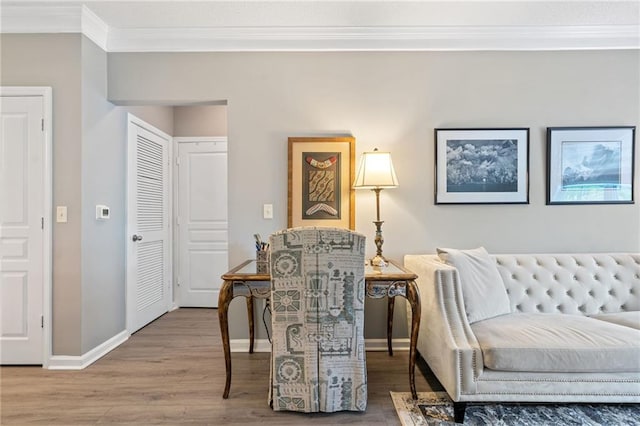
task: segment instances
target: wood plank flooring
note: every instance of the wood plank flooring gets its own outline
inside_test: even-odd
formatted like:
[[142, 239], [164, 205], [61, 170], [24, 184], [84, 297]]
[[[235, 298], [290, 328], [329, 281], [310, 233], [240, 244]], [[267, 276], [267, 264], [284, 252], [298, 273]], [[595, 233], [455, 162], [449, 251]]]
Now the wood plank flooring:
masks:
[[[229, 399], [222, 399], [225, 377], [225, 368], [216, 309], [179, 309], [165, 315], [131, 336], [129, 340], [84, 370], [76, 371], [57, 371], [28, 366], [0, 368], [0, 425], [97, 425], [102, 424], [165, 425], [246, 425], [259, 423], [266, 425], [296, 425], [303, 424], [326, 425], [358, 424], [377, 425], [400, 425], [388, 391], [409, 391], [408, 374], [408, 351], [395, 351], [393, 358], [384, 352], [367, 352], [368, 386], [368, 409], [363, 413], [304, 414], [272, 411], [267, 402], [269, 353], [232, 353], [232, 384]], [[426, 377], [416, 370], [416, 387], [418, 392], [441, 389], [436, 380], [425, 370]]]

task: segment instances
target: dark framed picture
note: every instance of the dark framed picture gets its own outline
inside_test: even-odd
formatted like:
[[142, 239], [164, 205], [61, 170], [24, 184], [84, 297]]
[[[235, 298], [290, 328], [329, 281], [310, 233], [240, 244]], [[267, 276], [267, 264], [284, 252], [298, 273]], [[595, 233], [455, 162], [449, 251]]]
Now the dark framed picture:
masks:
[[613, 126], [611, 127], [555, 127], [547, 128], [547, 205], [558, 204], [611, 204], [618, 203], [629, 204], [634, 202], [634, 162], [635, 126]]
[[436, 167], [435, 204], [529, 204], [529, 195], [528, 169], [529, 165], [529, 128], [441, 129], [435, 129]]
[[355, 137], [289, 137], [288, 142], [288, 227], [307, 226], [326, 226], [350, 229], [355, 229], [355, 193], [352, 185], [355, 174]]

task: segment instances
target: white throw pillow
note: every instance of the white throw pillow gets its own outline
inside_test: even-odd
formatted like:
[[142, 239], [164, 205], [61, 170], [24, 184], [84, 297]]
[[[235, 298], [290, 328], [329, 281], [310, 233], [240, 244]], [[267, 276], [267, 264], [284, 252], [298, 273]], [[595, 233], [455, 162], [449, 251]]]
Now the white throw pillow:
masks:
[[510, 313], [510, 302], [502, 279], [500, 275], [495, 262], [483, 247], [470, 250], [462, 250], [443, 248], [437, 248], [438, 257], [444, 262], [458, 270], [465, 308], [469, 322], [472, 323], [497, 316]]

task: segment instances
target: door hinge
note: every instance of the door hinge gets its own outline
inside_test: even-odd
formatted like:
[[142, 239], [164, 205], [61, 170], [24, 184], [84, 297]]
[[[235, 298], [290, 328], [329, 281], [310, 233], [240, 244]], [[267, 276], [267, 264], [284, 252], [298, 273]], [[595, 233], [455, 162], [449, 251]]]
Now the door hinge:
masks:
[[44, 133], [44, 119], [41, 119], [41, 129]]
[[41, 217], [41, 229], [44, 229], [44, 217]]
[[44, 328], [44, 318], [45, 317], [41, 316], [41, 328]]

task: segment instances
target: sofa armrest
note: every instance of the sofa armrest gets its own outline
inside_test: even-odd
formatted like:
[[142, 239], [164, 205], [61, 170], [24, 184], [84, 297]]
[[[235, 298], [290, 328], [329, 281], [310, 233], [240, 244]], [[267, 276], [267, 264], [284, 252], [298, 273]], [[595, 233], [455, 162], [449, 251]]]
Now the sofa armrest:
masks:
[[404, 260], [405, 266], [418, 275], [417, 283], [421, 297], [422, 310], [420, 331], [417, 345], [418, 350], [453, 400], [460, 401], [463, 394], [476, 394], [476, 382], [483, 369], [482, 352], [468, 322], [464, 307], [458, 272], [455, 268], [440, 262], [435, 255], [405, 255]]

